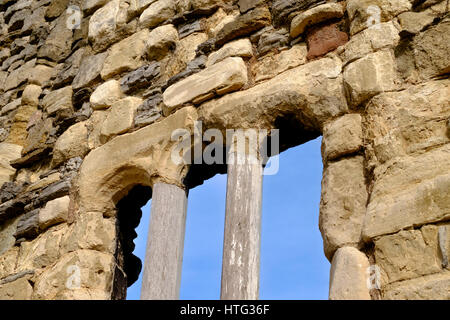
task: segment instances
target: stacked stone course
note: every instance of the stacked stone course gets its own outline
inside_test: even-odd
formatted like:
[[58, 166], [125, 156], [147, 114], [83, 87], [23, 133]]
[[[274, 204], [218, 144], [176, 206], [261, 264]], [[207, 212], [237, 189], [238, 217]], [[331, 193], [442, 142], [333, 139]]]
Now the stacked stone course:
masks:
[[[0, 299], [122, 299], [140, 271], [144, 271], [143, 299], [178, 298], [188, 190], [224, 168], [203, 169], [192, 184], [187, 181], [193, 167], [171, 161], [171, 152], [178, 143], [170, 138], [173, 131], [182, 127], [194, 135], [195, 121], [202, 121], [203, 129], [280, 129], [282, 151], [322, 135], [323, 178], [319, 225], [324, 241], [324, 253], [331, 263], [330, 299], [450, 299], [450, 17], [448, 0], [356, 0], [336, 1], [302, 0], [0, 0]], [[223, 299], [252, 299], [258, 297], [261, 167], [229, 167], [222, 295]], [[141, 216], [140, 207], [153, 196], [155, 209], [145, 266], [133, 255], [135, 231]], [[379, 286], [369, 286], [371, 270], [379, 275]], [[243, 265], [238, 266], [226, 257], [242, 256]], [[234, 222], [247, 226], [248, 230], [235, 230]], [[241, 244], [247, 249], [232, 252]]]

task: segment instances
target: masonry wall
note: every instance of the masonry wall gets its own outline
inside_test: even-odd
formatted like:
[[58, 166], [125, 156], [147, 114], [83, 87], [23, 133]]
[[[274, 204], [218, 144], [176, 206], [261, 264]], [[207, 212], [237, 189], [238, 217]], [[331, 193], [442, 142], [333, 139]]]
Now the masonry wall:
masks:
[[0, 10], [0, 299], [124, 299], [124, 291], [137, 277], [142, 265], [132, 254], [133, 229], [140, 219], [140, 207], [151, 195], [150, 189], [158, 181], [188, 189], [185, 179], [191, 167], [172, 163], [169, 156], [176, 143], [170, 136], [175, 129], [186, 128], [193, 134], [194, 121], [202, 121], [204, 128], [237, 128], [280, 129], [286, 149], [323, 134], [322, 152], [324, 167], [319, 225], [324, 241], [324, 253], [331, 263], [330, 299], [450, 299], [450, 143], [450, 32], [449, 1], [443, 0], [358, 0], [336, 1], [300, 0], [2, 0]]

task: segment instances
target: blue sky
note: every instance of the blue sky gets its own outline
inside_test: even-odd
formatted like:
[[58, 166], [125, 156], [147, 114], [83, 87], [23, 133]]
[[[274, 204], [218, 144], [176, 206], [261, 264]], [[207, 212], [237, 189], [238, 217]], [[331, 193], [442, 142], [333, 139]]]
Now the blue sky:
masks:
[[[264, 176], [263, 195], [261, 251], [260, 299], [276, 300], [281, 299], [291, 300], [328, 299], [329, 263], [323, 253], [322, 240], [318, 225], [320, 195], [322, 172], [322, 162], [320, 152], [321, 137], [302, 145], [288, 150], [280, 155], [280, 171], [274, 176]], [[180, 299], [203, 299], [207, 300], [220, 298], [220, 288], [225, 209], [226, 185], [226, 175], [217, 175], [191, 191], [189, 195]], [[143, 262], [150, 214], [151, 200], [143, 209], [143, 215], [140, 225], [136, 230], [138, 237], [135, 241], [136, 246], [135, 253]], [[141, 275], [136, 283], [128, 289], [127, 299], [134, 300], [140, 297]]]

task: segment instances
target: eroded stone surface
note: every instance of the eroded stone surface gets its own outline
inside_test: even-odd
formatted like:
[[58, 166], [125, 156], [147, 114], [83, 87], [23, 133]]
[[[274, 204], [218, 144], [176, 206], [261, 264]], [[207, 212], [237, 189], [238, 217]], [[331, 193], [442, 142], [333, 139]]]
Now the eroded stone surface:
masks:
[[253, 55], [253, 51], [252, 46], [250, 40], [246, 39], [241, 39], [229, 43], [225, 45], [220, 49], [216, 52], [210, 54], [206, 63], [207, 67], [211, 65], [221, 61], [229, 57], [245, 57], [249, 58]]
[[440, 273], [401, 282], [388, 286], [384, 290], [383, 295], [383, 299], [390, 300], [446, 300], [450, 299], [450, 293], [448, 288], [450, 287], [450, 271]]
[[80, 250], [63, 255], [54, 266], [45, 270], [34, 285], [33, 299], [57, 299], [61, 297], [67, 289], [67, 269], [75, 265], [79, 267], [80, 271], [81, 279], [79, 286], [84, 289], [93, 290], [101, 290], [106, 293], [110, 291], [114, 259], [112, 255], [92, 250]]
[[52, 162], [53, 166], [57, 166], [63, 162], [71, 158], [79, 156], [84, 156], [89, 150], [87, 142], [88, 137], [88, 133], [85, 122], [81, 122], [72, 126], [61, 135], [56, 142], [54, 147], [53, 154]]
[[362, 119], [359, 114], [349, 114], [339, 118], [325, 125], [323, 133], [322, 146], [322, 156], [324, 160], [332, 160], [340, 156], [357, 152], [363, 145], [362, 122], [361, 124]]
[[378, 51], [378, 52], [370, 54], [346, 66], [344, 70], [344, 80], [351, 96], [351, 103], [353, 106], [357, 106], [378, 93], [385, 91], [392, 91], [397, 88], [396, 81], [397, 77], [394, 58], [390, 51]]
[[103, 124], [101, 134], [105, 140], [109, 139], [112, 136], [124, 133], [131, 129], [134, 124], [134, 120], [138, 106], [142, 103], [142, 99], [134, 97], [128, 97], [118, 101], [113, 104], [107, 117]]
[[[350, 245], [357, 246], [361, 238], [362, 227], [366, 210], [366, 205], [368, 194], [365, 185], [364, 171], [363, 163], [364, 159], [361, 155], [353, 158], [348, 158], [335, 162], [329, 163], [325, 169], [322, 184], [322, 193], [320, 206], [319, 225], [324, 242], [324, 251], [329, 260], [336, 249], [345, 245]], [[352, 181], [351, 185], [347, 181]]]
[[375, 259], [377, 264], [383, 271], [385, 277], [384, 282], [389, 283], [414, 278], [424, 275], [441, 272], [441, 259], [439, 258], [438, 237], [438, 228], [435, 226], [424, 226], [419, 230], [405, 231], [401, 231], [397, 234], [384, 236], [375, 241]]
[[270, 79], [283, 72], [287, 70], [298, 66], [306, 63], [307, 50], [307, 46], [302, 43], [292, 47], [291, 49], [282, 51], [278, 54], [268, 55], [264, 57], [254, 64], [252, 66], [252, 72], [254, 76], [255, 81], [258, 82], [265, 80]]
[[109, 50], [107, 58], [105, 59], [101, 73], [101, 77], [105, 80], [119, 73], [129, 71], [136, 69], [144, 64], [144, 55], [146, 51], [146, 45], [150, 32], [148, 29], [144, 29], [113, 45]]
[[450, 202], [445, 190], [449, 189], [450, 179], [448, 172], [450, 165], [450, 145], [446, 144], [429, 152], [413, 156], [406, 156], [382, 166], [377, 170], [374, 184], [364, 223], [363, 235], [366, 239], [380, 235], [392, 233], [411, 226], [419, 226], [431, 222], [445, 220], [450, 216]]
[[93, 93], [90, 98], [90, 103], [94, 109], [102, 109], [107, 108], [111, 106], [117, 101], [125, 96], [121, 90], [120, 83], [115, 80], [110, 80], [97, 87]]

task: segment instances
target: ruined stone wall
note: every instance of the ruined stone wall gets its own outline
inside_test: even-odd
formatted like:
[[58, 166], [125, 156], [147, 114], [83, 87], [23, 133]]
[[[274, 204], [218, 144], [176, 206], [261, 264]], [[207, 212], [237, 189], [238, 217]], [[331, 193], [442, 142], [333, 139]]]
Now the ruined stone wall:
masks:
[[[137, 279], [142, 263], [132, 255], [134, 232], [140, 218], [140, 208], [152, 196], [151, 189], [159, 181], [187, 190], [221, 169], [201, 169], [194, 174], [189, 165], [174, 164], [169, 156], [177, 142], [170, 139], [174, 129], [187, 128], [192, 134], [195, 121], [202, 121], [204, 130], [236, 128], [280, 129], [282, 151], [323, 134], [322, 152], [324, 167], [320, 220], [325, 255], [331, 262], [330, 299], [450, 299], [450, 143], [450, 30], [449, 3], [445, 0], [353, 0], [341, 1], [293, 0], [1, 0], [0, 11], [0, 299], [117, 299], [125, 297], [125, 288]], [[193, 175], [196, 183], [187, 184], [186, 176]]]

